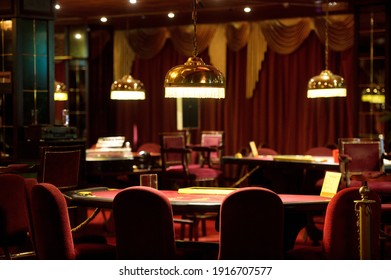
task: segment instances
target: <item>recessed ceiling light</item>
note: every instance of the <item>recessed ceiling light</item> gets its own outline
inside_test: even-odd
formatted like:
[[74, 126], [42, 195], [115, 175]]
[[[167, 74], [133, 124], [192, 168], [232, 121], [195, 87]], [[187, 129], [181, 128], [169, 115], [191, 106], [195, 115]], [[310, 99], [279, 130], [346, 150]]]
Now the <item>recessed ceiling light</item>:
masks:
[[174, 18], [175, 16], [176, 15], [172, 12], [169, 12], [168, 15], [169, 18]]
[[130, 4], [136, 4], [137, 2], [137, 0], [129, 0]]
[[105, 21], [106, 23], [108, 19], [106, 17], [102, 17], [101, 16], [100, 21], [104, 23]]
[[82, 38], [82, 35], [79, 33], [77, 33], [74, 35], [75, 39], [79, 39], [78, 40]]
[[251, 12], [251, 8], [250, 7], [246, 7], [242, 10], [245, 10], [243, 11], [247, 13]]
[[58, 10], [62, 7], [58, 4], [54, 4], [56, 5], [54, 6], [56, 10]]

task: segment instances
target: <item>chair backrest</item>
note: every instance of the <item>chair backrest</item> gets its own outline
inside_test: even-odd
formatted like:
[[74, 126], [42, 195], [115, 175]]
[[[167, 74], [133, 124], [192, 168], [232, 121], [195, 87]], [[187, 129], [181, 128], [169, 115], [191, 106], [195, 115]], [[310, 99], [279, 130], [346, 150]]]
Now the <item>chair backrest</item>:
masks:
[[269, 148], [262, 148], [258, 147], [257, 150], [258, 150], [258, 154], [261, 155], [278, 155], [279, 153], [273, 149]]
[[327, 147], [319, 146], [321, 147], [313, 147], [307, 150], [305, 154], [305, 155], [318, 156], [332, 156], [332, 149], [331, 149]]
[[35, 245], [36, 253], [39, 259], [56, 260], [75, 259], [76, 255], [71, 230], [66, 200], [60, 190], [52, 184], [48, 183], [40, 183], [31, 187], [30, 201], [33, 236]]
[[358, 139], [354, 140], [344, 140], [340, 141], [339, 151], [340, 155], [345, 155], [350, 156], [351, 160], [348, 168], [350, 173], [358, 173], [368, 171], [380, 171], [382, 167], [382, 163], [381, 144], [379, 140], [367, 140]]
[[0, 177], [0, 247], [9, 247], [17, 245], [26, 245], [26, 241], [28, 241], [29, 221], [26, 203], [25, 188], [25, 178], [16, 174], [1, 174]]
[[174, 229], [172, 207], [167, 197], [157, 190], [147, 187], [136, 186], [130, 187], [119, 192], [115, 197], [113, 203], [113, 212], [115, 228], [117, 252], [118, 259], [173, 259], [175, 255], [175, 244]]
[[37, 178], [39, 183], [50, 183], [63, 190], [74, 189], [78, 187], [83, 180], [84, 173], [85, 153], [85, 147], [82, 145], [74, 145], [70, 146], [44, 146], [40, 147], [40, 158], [39, 169]]
[[[357, 223], [357, 216], [354, 200], [361, 200], [361, 196], [358, 187], [350, 187], [339, 191], [331, 200], [328, 205], [326, 212], [323, 235], [324, 259], [343, 259], [347, 260], [360, 258], [359, 247], [359, 229]], [[370, 222], [371, 220], [370, 227], [371, 231], [370, 235], [371, 255], [371, 259], [379, 259], [379, 243], [381, 211], [380, 198], [375, 192], [371, 191], [369, 194], [369, 199], [377, 202], [370, 204]]]
[[161, 154], [163, 169], [173, 165], [187, 164], [189, 155], [185, 154], [186, 143], [187, 143], [186, 133], [182, 131], [177, 132], [164, 132], [159, 134], [160, 138]]
[[269, 189], [258, 187], [245, 187], [232, 192], [226, 196], [222, 203], [220, 211], [220, 238], [219, 259], [283, 259], [283, 251], [284, 210], [282, 201], [278, 195]]
[[202, 131], [201, 134], [201, 146], [209, 146], [216, 147], [219, 149], [215, 152], [211, 152], [209, 156], [209, 160], [210, 164], [214, 165], [216, 164], [220, 164], [223, 151], [224, 143], [224, 131]]
[[152, 153], [160, 153], [160, 149], [161, 149], [159, 144], [157, 143], [149, 142], [141, 145], [137, 150], [137, 152], [144, 151]]

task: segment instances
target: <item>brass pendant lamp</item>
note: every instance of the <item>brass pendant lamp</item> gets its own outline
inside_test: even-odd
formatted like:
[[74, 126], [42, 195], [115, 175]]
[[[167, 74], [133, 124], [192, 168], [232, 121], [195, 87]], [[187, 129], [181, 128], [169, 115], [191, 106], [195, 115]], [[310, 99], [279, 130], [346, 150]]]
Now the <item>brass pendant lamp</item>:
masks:
[[373, 12], [371, 12], [370, 23], [370, 82], [369, 87], [365, 89], [362, 93], [361, 100], [364, 102], [368, 102], [374, 104], [384, 105], [385, 103], [385, 89], [374, 83], [373, 71], [374, 49], [374, 37], [373, 39], [374, 33], [374, 21]]
[[340, 97], [346, 97], [347, 93], [344, 78], [338, 75], [333, 74], [328, 68], [328, 32], [328, 19], [329, 3], [327, 2], [326, 18], [325, 31], [325, 69], [317, 76], [311, 78], [308, 83], [307, 98], [317, 98]]
[[165, 86], [165, 97], [168, 98], [217, 98], [215, 99], [225, 98], [225, 80], [223, 74], [216, 68], [214, 66], [205, 64], [203, 60], [196, 55], [198, 55], [197, 42], [197, 27], [196, 23], [197, 19], [197, 0], [193, 0], [193, 11], [192, 15], [194, 32], [193, 43], [194, 48], [193, 52], [193, 56], [189, 58], [183, 65], [179, 65], [172, 68], [168, 71], [165, 77], [164, 88]]
[[64, 83], [57, 81], [56, 80], [54, 84], [55, 89], [54, 94], [54, 100], [57, 101], [67, 101], [68, 99], [68, 92]]
[[145, 91], [143, 83], [139, 80], [135, 79], [130, 75], [124, 75], [120, 80], [116, 80], [111, 86], [111, 93], [110, 98], [113, 100], [145, 100]]

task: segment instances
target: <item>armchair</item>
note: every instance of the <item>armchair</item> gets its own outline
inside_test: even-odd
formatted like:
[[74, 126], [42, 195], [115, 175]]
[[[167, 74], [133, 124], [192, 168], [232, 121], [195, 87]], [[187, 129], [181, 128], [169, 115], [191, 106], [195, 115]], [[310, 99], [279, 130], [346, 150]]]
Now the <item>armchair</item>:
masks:
[[350, 139], [345, 139], [341, 138], [339, 141], [339, 153], [340, 169], [342, 174], [342, 178], [347, 187], [352, 186], [360, 186], [362, 181], [368, 181], [381, 178], [381, 176], [385, 175], [383, 161], [386, 155], [382, 152], [380, 140], [372, 140], [356, 138]]
[[224, 131], [201, 131], [201, 141], [200, 145], [192, 145], [191, 147], [193, 151], [198, 151], [200, 158], [199, 157], [200, 166], [202, 167], [207, 164], [208, 167], [220, 169], [221, 158], [222, 156], [224, 144]]
[[196, 185], [205, 185], [207, 184], [216, 185], [218, 181], [223, 175], [223, 171], [208, 167], [203, 167], [198, 164], [189, 164], [192, 151], [188, 146], [187, 148], [186, 133], [181, 131], [179, 132], [168, 132], [160, 133], [160, 142], [161, 150], [162, 170], [163, 184], [166, 184], [172, 187], [180, 187]]

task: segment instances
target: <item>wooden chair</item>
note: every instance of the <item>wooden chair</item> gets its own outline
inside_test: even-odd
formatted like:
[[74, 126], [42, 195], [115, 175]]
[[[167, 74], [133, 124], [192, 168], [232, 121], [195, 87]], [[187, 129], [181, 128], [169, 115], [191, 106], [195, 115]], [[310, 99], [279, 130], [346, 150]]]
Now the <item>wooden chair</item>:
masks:
[[37, 179], [39, 183], [50, 183], [57, 187], [62, 191], [66, 191], [78, 188], [83, 183], [84, 179], [85, 157], [85, 146], [81, 145], [73, 145], [69, 146], [40, 146], [40, 154], [39, 169]]
[[357, 138], [349, 139], [341, 138], [339, 141], [339, 154], [341, 171], [343, 175], [343, 181], [344, 185], [341, 187], [361, 186], [363, 181], [367, 181], [368, 187], [380, 196], [383, 205], [382, 209], [383, 223], [388, 225], [391, 218], [391, 212], [387, 204], [391, 203], [391, 176], [385, 172], [384, 165], [384, 159], [389, 159], [391, 158], [389, 154], [384, 153], [382, 146], [382, 140], [378, 139], [363, 139]]
[[180, 132], [170, 132], [160, 133], [160, 142], [161, 150], [162, 168], [163, 184], [167, 184], [174, 188], [190, 186], [207, 185], [216, 186], [218, 181], [223, 175], [222, 171], [206, 166], [203, 167], [198, 164], [193, 164], [189, 163], [192, 150], [187, 147], [187, 139], [186, 132], [178, 131]]
[[221, 158], [223, 154], [224, 144], [224, 131], [201, 131], [201, 141], [200, 145], [194, 146], [191, 148], [194, 150], [200, 149], [200, 157], [199, 161], [202, 168], [205, 164], [209, 167], [218, 168], [216, 169], [221, 169]]

